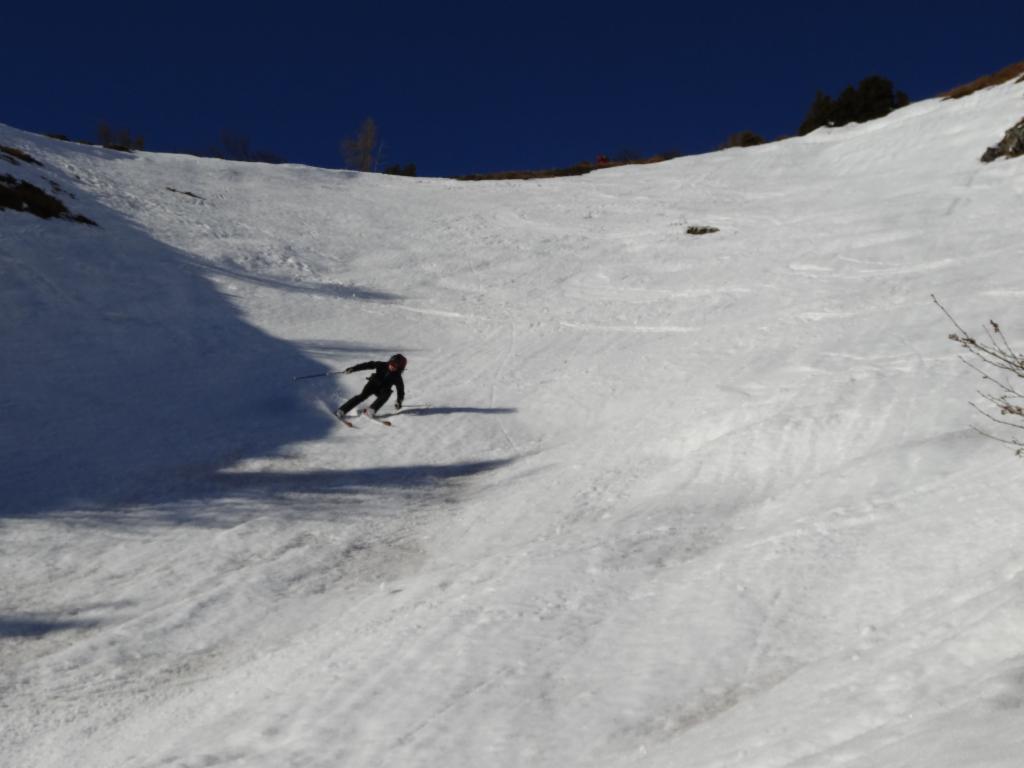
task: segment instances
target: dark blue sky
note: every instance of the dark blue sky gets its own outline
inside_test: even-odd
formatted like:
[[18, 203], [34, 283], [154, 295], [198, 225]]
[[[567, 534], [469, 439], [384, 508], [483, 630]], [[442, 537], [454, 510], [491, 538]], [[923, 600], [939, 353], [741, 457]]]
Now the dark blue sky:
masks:
[[747, 128], [769, 138], [795, 133], [818, 88], [833, 95], [871, 74], [883, 74], [917, 101], [1024, 58], [1019, 26], [981, 6], [884, 2], [748, 4], [524, 2], [498, 4], [484, 2], [229, 4], [210, 2], [91, 4], [10, 3], [3, 12], [5, 72], [0, 121], [23, 129], [92, 139], [101, 120], [145, 136], [147, 149], [172, 151], [209, 147], [225, 129], [248, 136], [253, 146], [301, 163], [339, 168], [341, 138], [355, 133], [364, 117], [373, 116], [379, 125], [387, 163], [416, 163], [421, 176], [561, 166], [628, 149], [645, 155], [673, 149], [688, 154], [712, 150], [730, 134]]

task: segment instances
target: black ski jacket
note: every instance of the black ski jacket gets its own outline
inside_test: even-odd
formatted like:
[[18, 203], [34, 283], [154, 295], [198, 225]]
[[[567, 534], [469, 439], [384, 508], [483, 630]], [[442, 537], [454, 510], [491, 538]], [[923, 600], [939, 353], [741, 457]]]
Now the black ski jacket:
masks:
[[397, 371], [390, 371], [388, 362], [378, 361], [371, 361], [348, 368], [346, 372], [354, 372], [370, 370], [375, 371], [367, 380], [367, 388], [382, 394], [390, 391], [393, 387], [397, 392], [397, 402], [401, 403], [404, 399], [404, 384], [401, 373]]

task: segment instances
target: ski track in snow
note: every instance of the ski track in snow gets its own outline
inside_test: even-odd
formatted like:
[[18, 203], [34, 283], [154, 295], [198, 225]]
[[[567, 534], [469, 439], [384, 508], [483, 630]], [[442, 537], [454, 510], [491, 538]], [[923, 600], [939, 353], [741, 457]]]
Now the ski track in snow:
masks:
[[[1018, 458], [970, 429], [974, 377], [960, 362], [932, 293], [972, 328], [993, 317], [1010, 333], [1024, 333], [1019, 274], [1024, 160], [979, 164], [978, 156], [1021, 116], [1024, 86], [1015, 83], [955, 101], [922, 101], [875, 121], [757, 147], [541, 182], [463, 183], [114, 151], [57, 142], [0, 125], [0, 144], [27, 150], [43, 167], [2, 162], [7, 173], [62, 190], [70, 209], [98, 221], [97, 229], [0, 210], [0, 342], [2, 346], [0, 459], [0, 755], [18, 768], [260, 766], [872, 766], [1017, 768], [1023, 749], [1024, 530]], [[362, 376], [291, 379], [398, 352], [408, 355], [407, 410], [390, 429], [346, 429], [327, 412], [363, 385]], [[720, 232], [692, 238], [685, 227], [711, 224]]]
[[576, 322], [560, 321], [560, 327], [581, 330], [620, 333], [691, 333], [696, 332], [698, 328], [669, 326], [618, 326], [580, 323]]

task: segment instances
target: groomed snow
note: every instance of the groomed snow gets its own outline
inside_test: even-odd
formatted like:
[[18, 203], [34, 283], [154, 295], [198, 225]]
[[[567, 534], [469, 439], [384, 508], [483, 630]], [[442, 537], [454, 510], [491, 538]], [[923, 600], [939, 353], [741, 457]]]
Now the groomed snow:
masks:
[[[981, 164], [978, 157], [1024, 114], [1024, 85], [1015, 83], [953, 101], [921, 101], [880, 120], [771, 144], [551, 181], [463, 183], [114, 151], [63, 143], [0, 126], [0, 144], [25, 150], [44, 166], [0, 164], [0, 171], [50, 187], [98, 228], [0, 210], [0, 761], [14, 767], [654, 766], [1019, 767], [1024, 759], [1024, 518], [1021, 459], [970, 429], [978, 376], [961, 363], [933, 293], [972, 331], [992, 317], [1016, 340], [1024, 339], [1024, 159]], [[328, 411], [363, 384], [361, 376], [299, 377], [398, 352], [408, 355], [406, 412], [388, 428], [359, 419], [347, 430]], [[689, 236], [689, 225], [717, 226], [718, 234]]]

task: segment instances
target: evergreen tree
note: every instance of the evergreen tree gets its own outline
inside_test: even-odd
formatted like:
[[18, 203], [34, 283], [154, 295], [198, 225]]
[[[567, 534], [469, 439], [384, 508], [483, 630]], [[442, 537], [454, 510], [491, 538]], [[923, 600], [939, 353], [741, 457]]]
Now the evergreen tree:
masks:
[[828, 125], [830, 120], [833, 109], [833, 104], [831, 98], [822, 91], [818, 91], [804, 120], [801, 124], [798, 131], [799, 135], [804, 135], [824, 125]]
[[892, 82], [882, 77], [876, 75], [866, 78], [861, 82], [858, 90], [859, 96], [859, 120], [862, 121], [884, 116], [890, 112], [909, 103], [909, 99], [905, 93], [895, 91]]
[[804, 135], [822, 126], [841, 126], [853, 122], [863, 122], [887, 115], [892, 111], [909, 103], [909, 98], [905, 93], [895, 90], [892, 82], [884, 77], [873, 75], [862, 80], [858, 87], [847, 86], [835, 101], [821, 91], [817, 93], [809, 111], [799, 129], [799, 134]]

